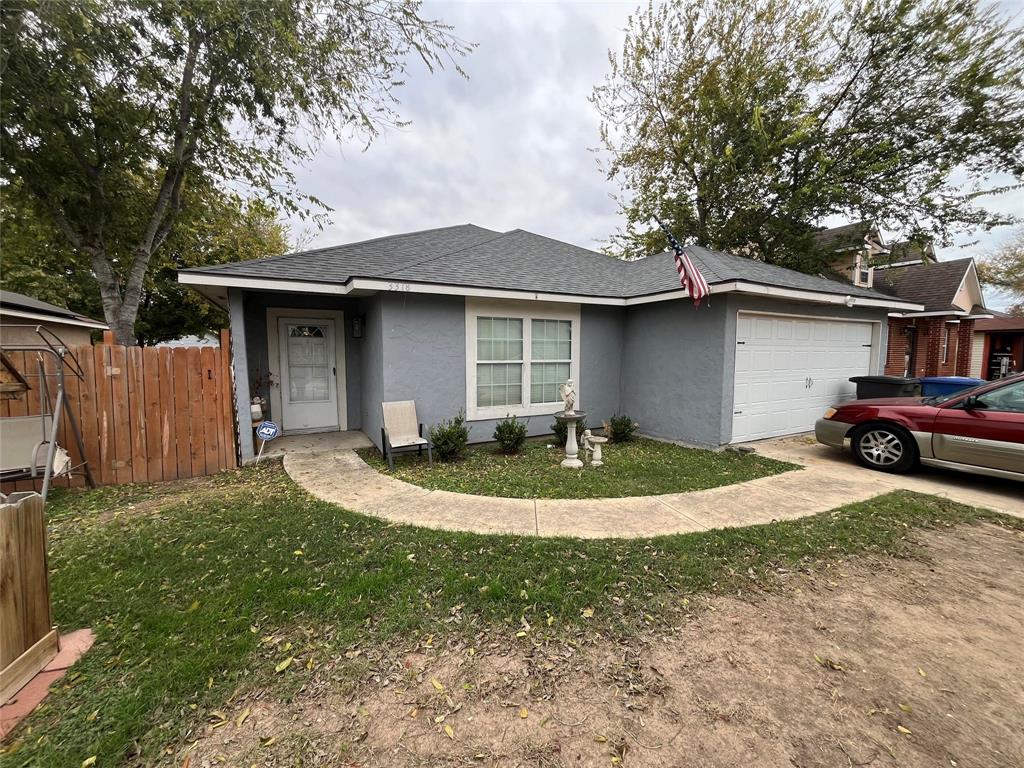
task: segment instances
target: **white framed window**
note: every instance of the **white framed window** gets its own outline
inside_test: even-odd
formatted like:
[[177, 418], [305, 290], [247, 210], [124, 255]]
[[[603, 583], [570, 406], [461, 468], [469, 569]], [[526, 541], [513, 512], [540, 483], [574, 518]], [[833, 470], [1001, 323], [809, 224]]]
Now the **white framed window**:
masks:
[[944, 363], [948, 362], [948, 357], [951, 338], [952, 327], [947, 324], [944, 328], [944, 332], [941, 350], [941, 362]]
[[467, 400], [466, 410], [469, 420], [552, 414], [558, 410], [561, 403], [558, 387], [568, 378], [574, 378], [579, 393], [580, 305], [466, 298]]
[[854, 284], [861, 287], [873, 287], [874, 267], [869, 265], [869, 257], [862, 255], [857, 255], [854, 267]]

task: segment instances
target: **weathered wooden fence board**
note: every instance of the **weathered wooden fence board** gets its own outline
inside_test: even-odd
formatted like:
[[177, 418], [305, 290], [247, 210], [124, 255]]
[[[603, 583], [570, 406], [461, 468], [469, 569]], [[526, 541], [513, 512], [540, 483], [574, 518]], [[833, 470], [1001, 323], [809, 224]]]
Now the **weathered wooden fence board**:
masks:
[[38, 494], [26, 494], [21, 498], [11, 498], [9, 503], [0, 503], [0, 704], [4, 703], [53, 658], [57, 651], [58, 637], [52, 626], [49, 594], [46, 552], [46, 527], [42, 499]]
[[[83, 433], [86, 457], [99, 484], [160, 481], [206, 475], [237, 466], [233, 386], [230, 363], [229, 333], [221, 333], [221, 347], [143, 348], [106, 344], [72, 347], [83, 371], [83, 381], [67, 373], [66, 397]], [[0, 416], [22, 416], [40, 413], [40, 393], [37, 354], [27, 351], [12, 351], [7, 354], [18, 369], [29, 376], [30, 390], [21, 399], [0, 401]], [[60, 443], [78, 464], [81, 460], [68, 423], [63, 420]], [[39, 482], [5, 483], [3, 491], [32, 490]], [[50, 384], [50, 402], [54, 400], [55, 384]], [[82, 477], [76, 477], [72, 484], [81, 485]]]

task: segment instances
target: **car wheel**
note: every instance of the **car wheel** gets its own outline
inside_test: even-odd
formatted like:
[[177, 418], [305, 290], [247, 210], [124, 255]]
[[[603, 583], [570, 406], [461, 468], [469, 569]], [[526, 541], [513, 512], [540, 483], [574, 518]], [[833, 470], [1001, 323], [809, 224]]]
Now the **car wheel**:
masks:
[[867, 468], [892, 473], [904, 473], [910, 471], [917, 463], [917, 448], [910, 434], [898, 426], [885, 424], [869, 424], [856, 429], [851, 438], [852, 450], [858, 462]]

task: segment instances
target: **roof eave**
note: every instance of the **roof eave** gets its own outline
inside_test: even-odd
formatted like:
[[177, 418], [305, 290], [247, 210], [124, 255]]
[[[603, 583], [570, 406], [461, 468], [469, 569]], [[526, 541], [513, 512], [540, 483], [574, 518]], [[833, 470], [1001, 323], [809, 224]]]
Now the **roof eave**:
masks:
[[[373, 291], [451, 295], [619, 306], [630, 306], [689, 297], [687, 292], [679, 289], [637, 296], [609, 296], [542, 292], [479, 287], [449, 284], [386, 280], [371, 278], [351, 277], [344, 283], [330, 283], [235, 276], [225, 276], [183, 271], [179, 275], [179, 281], [197, 288], [211, 286], [259, 290], [296, 291], [321, 294], [346, 295], [356, 291]], [[849, 306], [901, 309], [906, 311], [923, 310], [923, 305], [888, 298], [826, 292], [755, 283], [750, 281], [736, 280], [711, 284], [712, 294], [734, 292], [829, 304], [845, 304]]]
[[7, 315], [28, 320], [38, 321], [34, 324], [47, 323], [61, 324], [98, 330], [108, 330], [109, 326], [105, 323], [99, 322], [83, 316], [70, 317], [61, 315], [47, 314], [39, 312], [32, 312], [8, 306], [0, 306], [0, 312]]

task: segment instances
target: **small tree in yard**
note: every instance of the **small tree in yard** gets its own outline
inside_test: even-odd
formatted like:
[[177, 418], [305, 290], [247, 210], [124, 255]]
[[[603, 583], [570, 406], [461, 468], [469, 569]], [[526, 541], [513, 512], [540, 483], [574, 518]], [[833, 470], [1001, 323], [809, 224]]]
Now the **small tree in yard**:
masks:
[[[816, 273], [832, 255], [815, 254], [813, 225], [832, 215], [872, 219], [908, 238], [947, 241], [954, 231], [1007, 224], [1008, 218], [984, 207], [984, 195], [1018, 187], [1024, 175], [1024, 31], [994, 5], [974, 0], [869, 0], [834, 4], [824, 0], [672, 0], [643, 9], [630, 19], [621, 55], [610, 55], [611, 72], [591, 98], [603, 120], [602, 139], [610, 154], [609, 177], [620, 182], [626, 229], [613, 238], [611, 251], [629, 258], [664, 249], [664, 237], [651, 222], [654, 215], [672, 226], [676, 235], [698, 245], [719, 248]], [[992, 180], [1008, 177], [1009, 185], [1000, 186]]]
[[286, 211], [303, 215], [322, 206], [315, 198], [295, 193], [291, 164], [311, 157], [323, 136], [373, 138], [382, 127], [397, 122], [394, 93], [412, 55], [432, 70], [469, 50], [445, 24], [420, 17], [418, 0], [218, 0], [77, 0], [73, 2], [14, 0], [0, 4], [3, 49], [0, 61], [0, 157], [4, 184], [20, 186], [23, 200], [56, 229], [74, 252], [86, 258], [98, 282], [104, 316], [121, 343], [136, 343], [135, 323], [152, 259], [172, 235], [190, 184], [252, 190]]

